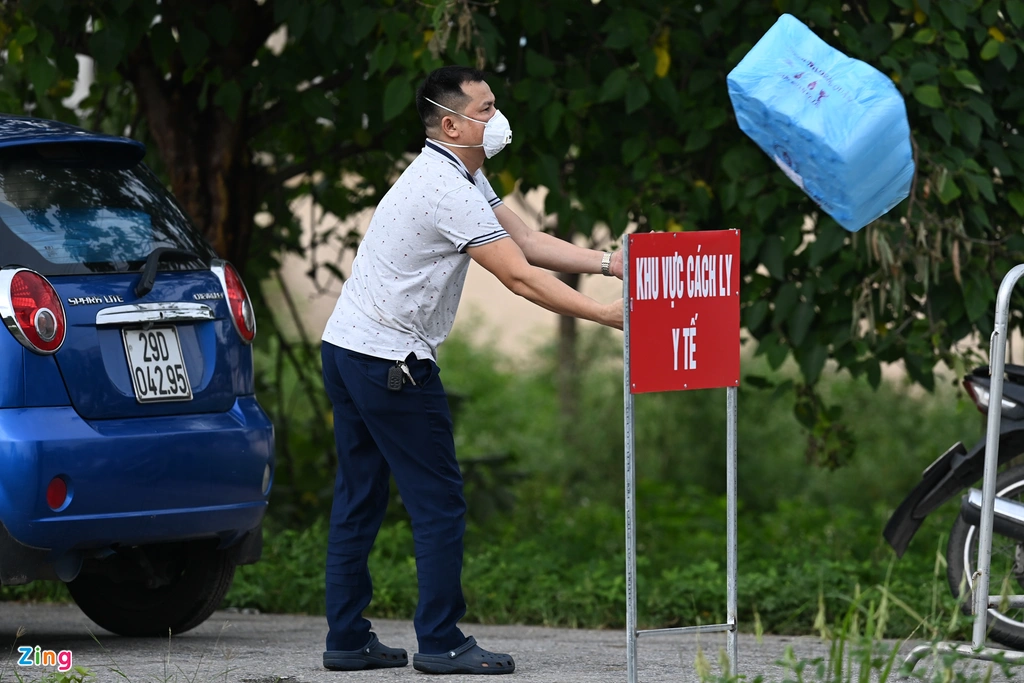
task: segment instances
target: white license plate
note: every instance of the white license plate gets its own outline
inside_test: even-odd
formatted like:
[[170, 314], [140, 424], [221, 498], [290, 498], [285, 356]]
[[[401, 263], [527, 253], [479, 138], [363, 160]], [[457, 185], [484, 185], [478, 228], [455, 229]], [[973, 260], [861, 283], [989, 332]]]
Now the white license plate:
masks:
[[182, 354], [176, 327], [166, 326], [146, 329], [123, 329], [122, 334], [137, 401], [141, 403], [167, 401], [187, 401], [192, 399], [192, 393]]

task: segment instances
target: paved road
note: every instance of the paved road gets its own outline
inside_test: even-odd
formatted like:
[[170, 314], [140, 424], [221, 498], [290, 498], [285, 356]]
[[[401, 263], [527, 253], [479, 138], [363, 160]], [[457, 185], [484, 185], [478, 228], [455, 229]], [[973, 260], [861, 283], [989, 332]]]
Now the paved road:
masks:
[[[18, 667], [16, 646], [39, 646], [44, 650], [72, 650], [75, 665], [87, 667], [97, 677], [87, 680], [141, 683], [197, 683], [227, 681], [242, 683], [395, 682], [467, 682], [464, 676], [426, 676], [410, 668], [349, 673], [329, 672], [320, 667], [326, 625], [321, 617], [249, 614], [230, 611], [218, 612], [198, 629], [169, 640], [128, 639], [114, 636], [93, 625], [75, 606], [2, 603], [0, 607], [0, 652], [15, 651], [0, 671], [0, 681], [15, 681], [15, 671], [27, 681], [37, 680], [56, 667]], [[485, 626], [468, 624], [463, 630], [476, 636], [483, 646], [515, 655], [518, 672], [510, 680], [519, 683], [626, 682], [624, 634], [620, 631], [577, 630], [516, 626]], [[645, 636], [639, 642], [639, 679], [642, 683], [699, 682], [696, 663], [700, 652], [711, 662], [713, 672], [718, 670], [718, 651], [725, 646], [725, 635]], [[798, 658], [828, 657], [827, 645], [817, 638], [770, 636], [758, 645], [753, 636], [741, 635], [739, 647], [740, 670], [750, 680], [761, 673], [768, 682], [783, 681], [785, 669], [775, 664], [790, 647]], [[415, 639], [411, 622], [378, 620], [374, 627], [384, 643], [415, 650]]]

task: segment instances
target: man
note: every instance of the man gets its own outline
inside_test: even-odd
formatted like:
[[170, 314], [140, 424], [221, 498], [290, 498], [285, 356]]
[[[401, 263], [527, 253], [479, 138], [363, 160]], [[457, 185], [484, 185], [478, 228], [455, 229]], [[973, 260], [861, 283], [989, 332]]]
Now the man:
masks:
[[509, 674], [516, 668], [510, 655], [487, 652], [456, 626], [466, 609], [461, 586], [465, 505], [460, 469], [455, 456], [451, 417], [436, 363], [436, 351], [453, 324], [470, 258], [495, 275], [508, 289], [549, 310], [622, 329], [622, 302], [601, 304], [572, 289], [545, 270], [622, 276], [622, 255], [584, 249], [527, 227], [495, 194], [480, 167], [511, 140], [511, 131], [480, 71], [463, 67], [446, 67], [429, 74], [417, 92], [416, 105], [426, 131], [425, 146], [379, 203], [322, 340], [324, 385], [333, 405], [338, 467], [329, 535], [326, 586], [328, 632], [323, 666], [336, 670], [405, 666], [407, 651], [381, 645], [362, 616], [373, 592], [366, 562], [387, 507], [389, 474], [393, 474], [412, 522], [420, 597], [414, 621], [420, 651], [413, 658], [414, 668], [427, 673]]

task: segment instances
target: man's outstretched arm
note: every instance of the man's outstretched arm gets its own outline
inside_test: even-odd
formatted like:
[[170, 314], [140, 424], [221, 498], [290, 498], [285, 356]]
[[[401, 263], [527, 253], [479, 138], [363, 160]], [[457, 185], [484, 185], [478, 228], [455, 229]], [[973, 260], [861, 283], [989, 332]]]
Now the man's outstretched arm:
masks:
[[[500, 224], [520, 248], [530, 264], [557, 272], [601, 274], [601, 264], [603, 252], [581, 247], [543, 232], [533, 230], [527, 226], [517, 214], [503, 203], [493, 209]], [[623, 274], [622, 265], [622, 251], [612, 252], [610, 270], [611, 274], [621, 279]]]
[[[478, 247], [472, 247], [467, 250], [471, 258], [497, 277], [511, 291], [542, 307], [559, 314], [594, 321], [620, 330], [623, 326], [623, 307], [621, 300], [610, 304], [602, 304], [582, 294], [564, 283], [550, 273], [529, 263], [517, 243], [511, 239], [501, 239]], [[601, 266], [598, 258], [598, 271]]]

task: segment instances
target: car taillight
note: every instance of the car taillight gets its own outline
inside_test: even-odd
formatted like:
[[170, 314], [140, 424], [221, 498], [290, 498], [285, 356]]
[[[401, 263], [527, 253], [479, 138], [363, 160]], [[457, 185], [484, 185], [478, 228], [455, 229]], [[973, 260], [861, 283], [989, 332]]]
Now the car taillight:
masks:
[[220, 280], [226, 296], [234, 325], [242, 340], [247, 344], [253, 341], [256, 331], [256, 323], [251, 301], [243, 282], [234, 267], [229, 263], [219, 260], [214, 260], [212, 268]]
[[60, 348], [65, 338], [66, 330], [66, 319], [62, 302], [52, 285], [42, 275], [27, 269], [0, 270], [0, 313], [6, 326], [19, 342], [32, 351], [41, 354], [53, 354]]
[[[987, 414], [990, 403], [990, 391], [988, 387], [982, 386], [971, 381], [970, 378], [964, 378], [963, 384], [979, 411], [983, 414]], [[1002, 414], [1006, 415], [1007, 411], [1011, 411], [1019, 407], [1019, 403], [1005, 398], [1001, 398], [1001, 410]]]

